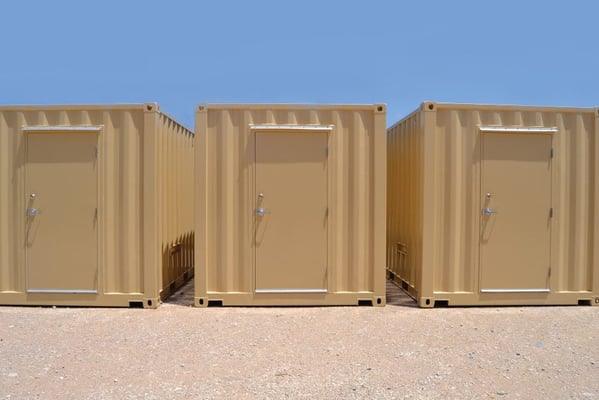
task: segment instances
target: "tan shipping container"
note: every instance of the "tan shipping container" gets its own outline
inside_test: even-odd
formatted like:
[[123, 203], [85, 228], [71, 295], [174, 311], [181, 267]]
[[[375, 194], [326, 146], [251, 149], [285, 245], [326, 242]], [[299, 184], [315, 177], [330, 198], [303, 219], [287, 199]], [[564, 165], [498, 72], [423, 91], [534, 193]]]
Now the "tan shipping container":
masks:
[[249, 105], [209, 105], [199, 107], [196, 114], [196, 226], [197, 238], [196, 245], [195, 306], [222, 305], [345, 305], [369, 304], [385, 305], [385, 261], [386, 109], [384, 105], [351, 106]]
[[389, 274], [424, 307], [439, 305], [488, 305], [599, 304], [599, 110], [590, 108], [563, 108], [481, 105], [441, 104], [425, 101], [418, 110], [388, 129], [388, 209], [387, 266]]
[[128, 306], [154, 308], [178, 286], [193, 275], [193, 133], [160, 111], [156, 103], [138, 105], [74, 106], [0, 106], [0, 304], [12, 305]]

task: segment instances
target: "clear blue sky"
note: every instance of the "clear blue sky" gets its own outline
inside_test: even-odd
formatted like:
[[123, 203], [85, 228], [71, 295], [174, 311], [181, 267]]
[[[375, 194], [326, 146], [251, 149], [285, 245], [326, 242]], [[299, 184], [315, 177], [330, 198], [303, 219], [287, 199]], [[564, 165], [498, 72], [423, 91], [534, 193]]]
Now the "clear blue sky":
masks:
[[354, 103], [387, 103], [389, 126], [417, 107], [422, 100], [573, 106], [599, 106], [599, 1], [579, 1], [460, 1], [332, 1], [322, 0], [156, 1], [152, 0], [46, 1], [13, 0], [1, 3], [0, 34], [2, 40], [0, 64], [0, 104], [140, 103], [157, 100], [163, 110], [192, 128], [195, 104], [217, 102]]

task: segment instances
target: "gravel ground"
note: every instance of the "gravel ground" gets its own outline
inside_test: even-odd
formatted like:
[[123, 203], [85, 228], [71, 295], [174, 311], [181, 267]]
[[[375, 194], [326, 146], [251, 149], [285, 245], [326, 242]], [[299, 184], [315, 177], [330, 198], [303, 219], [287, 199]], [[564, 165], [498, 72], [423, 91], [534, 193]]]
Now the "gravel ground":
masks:
[[599, 399], [599, 307], [525, 307], [420, 309], [395, 286], [388, 283], [388, 307], [262, 308], [192, 308], [193, 288], [186, 286], [157, 310], [72, 308], [0, 307], [0, 399], [70, 398], [75, 399], [179, 399], [198, 398], [321, 399], [344, 398], [398, 399], [402, 398]]

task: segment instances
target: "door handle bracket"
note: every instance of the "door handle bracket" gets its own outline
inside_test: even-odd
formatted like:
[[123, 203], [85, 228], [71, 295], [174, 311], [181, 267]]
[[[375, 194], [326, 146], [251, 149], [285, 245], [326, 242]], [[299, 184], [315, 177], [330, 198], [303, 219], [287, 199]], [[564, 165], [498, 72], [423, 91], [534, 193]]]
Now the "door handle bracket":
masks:
[[256, 210], [256, 214], [259, 216], [263, 216], [267, 214], [271, 214], [271, 210], [260, 207]]
[[484, 215], [488, 215], [497, 214], [497, 211], [492, 209], [488, 207], [487, 207], [483, 209], [482, 212]]
[[34, 208], [27, 208], [26, 213], [27, 216], [35, 216], [41, 214], [41, 210]]

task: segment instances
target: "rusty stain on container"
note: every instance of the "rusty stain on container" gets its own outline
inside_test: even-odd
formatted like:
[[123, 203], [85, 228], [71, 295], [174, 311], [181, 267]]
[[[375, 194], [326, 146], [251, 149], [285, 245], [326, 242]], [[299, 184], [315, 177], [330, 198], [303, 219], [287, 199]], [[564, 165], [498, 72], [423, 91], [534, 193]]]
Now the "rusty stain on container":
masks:
[[138, 105], [66, 106], [1, 106], [0, 114], [0, 304], [29, 305], [127, 306], [153, 308], [194, 274], [193, 183], [193, 133], [160, 111], [156, 103]]
[[419, 109], [388, 129], [387, 269], [389, 274], [423, 307], [439, 305], [493, 305], [598, 304], [599, 292], [599, 181], [599, 114], [597, 109], [447, 104], [424, 102]]
[[319, 105], [207, 105], [197, 107], [196, 120], [196, 243], [195, 306], [222, 305], [342, 305], [371, 304], [379, 307], [385, 304], [385, 261], [386, 107], [382, 105], [353, 106]]

